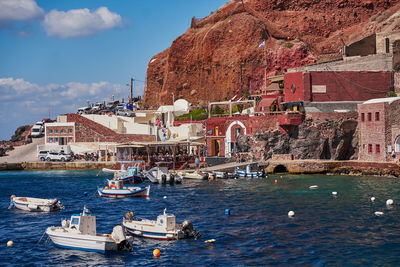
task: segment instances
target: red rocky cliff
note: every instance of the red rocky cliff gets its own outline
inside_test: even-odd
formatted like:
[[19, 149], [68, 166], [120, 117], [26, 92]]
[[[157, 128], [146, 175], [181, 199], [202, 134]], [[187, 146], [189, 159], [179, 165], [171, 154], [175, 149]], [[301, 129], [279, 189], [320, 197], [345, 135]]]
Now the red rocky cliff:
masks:
[[265, 86], [265, 77], [286, 71], [285, 69], [341, 57], [341, 46], [380, 30], [399, 30], [400, 17], [395, 15], [399, 13], [400, 5], [397, 0], [322, 0], [318, 1], [308, 0], [291, 1], [279, 0], [232, 0], [208, 16], [202, 19], [193, 18], [189, 29], [175, 40], [168, 49], [156, 55], [150, 60], [147, 71], [147, 82], [144, 94], [144, 104], [151, 106], [172, 103], [172, 92], [176, 99], [184, 98], [193, 103], [203, 105], [208, 102], [228, 99], [234, 96], [255, 92]]

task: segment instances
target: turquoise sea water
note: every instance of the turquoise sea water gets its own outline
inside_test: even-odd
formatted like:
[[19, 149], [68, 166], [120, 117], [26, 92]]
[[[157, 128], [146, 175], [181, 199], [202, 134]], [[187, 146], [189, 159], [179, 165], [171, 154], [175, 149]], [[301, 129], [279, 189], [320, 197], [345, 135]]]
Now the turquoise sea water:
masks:
[[[243, 266], [251, 265], [304, 266], [400, 266], [400, 225], [399, 220], [400, 184], [398, 179], [378, 177], [355, 177], [314, 175], [282, 176], [272, 175], [267, 179], [199, 181], [186, 181], [181, 185], [170, 186], [151, 185], [150, 198], [107, 199], [98, 197], [95, 186], [102, 183], [106, 176], [96, 176], [97, 171], [23, 171], [19, 172], [0, 172], [0, 265], [22, 266], [27, 265], [53, 265], [72, 266], [103, 265], [112, 266], [133, 265], [150, 266], [154, 265], [167, 266], [224, 266], [228, 265]], [[114, 225], [121, 224], [124, 213], [131, 210], [139, 217], [154, 219], [167, 207], [169, 213], [175, 214], [178, 222], [189, 219], [203, 236], [198, 240], [160, 241], [145, 239], [135, 239], [132, 252], [102, 254], [57, 248], [51, 242], [46, 245], [37, 243], [47, 227], [60, 225], [62, 219], [81, 211], [85, 204], [97, 217], [98, 233], [110, 233]], [[58, 197], [66, 208], [62, 211], [50, 213], [30, 213], [8, 208], [10, 194], [46, 198]], [[154, 258], [151, 253], [156, 248], [161, 249], [161, 258]], [[388, 208], [385, 203], [388, 198], [394, 199], [394, 207]], [[288, 218], [287, 213], [291, 210], [295, 211], [295, 218]], [[6, 248], [7, 240], [14, 240], [14, 246]], [[374, 211], [383, 211], [384, 215], [380, 217], [374, 215]], [[217, 239], [214, 244], [203, 243], [208, 239]], [[309, 185], [319, 185], [318, 190], [310, 190]], [[231, 216], [225, 216], [225, 209], [231, 209]], [[331, 191], [338, 191], [337, 197], [332, 196]], [[370, 201], [371, 195], [376, 197], [375, 203]]]

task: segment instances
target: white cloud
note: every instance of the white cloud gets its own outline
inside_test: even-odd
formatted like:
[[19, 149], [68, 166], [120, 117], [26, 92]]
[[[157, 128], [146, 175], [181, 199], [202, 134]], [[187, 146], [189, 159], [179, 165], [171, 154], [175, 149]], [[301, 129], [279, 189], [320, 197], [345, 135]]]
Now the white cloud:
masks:
[[96, 34], [105, 30], [122, 26], [122, 19], [120, 15], [111, 11], [106, 7], [101, 7], [91, 12], [88, 8], [70, 10], [66, 12], [53, 10], [46, 14], [42, 24], [48, 36], [55, 36], [61, 38], [66, 38], [81, 37]]
[[30, 20], [38, 18], [42, 16], [44, 12], [37, 4], [34, 0], [0, 0], [0, 21], [7, 21], [5, 22], [17, 21]]

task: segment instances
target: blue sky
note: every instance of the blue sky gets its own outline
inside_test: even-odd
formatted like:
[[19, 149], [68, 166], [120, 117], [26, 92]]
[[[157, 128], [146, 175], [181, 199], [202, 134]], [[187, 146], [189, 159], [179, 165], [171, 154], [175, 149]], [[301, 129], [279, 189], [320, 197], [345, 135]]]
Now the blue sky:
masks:
[[[147, 64], [153, 56], [169, 47], [173, 40], [182, 34], [189, 28], [192, 17], [205, 17], [223, 5], [228, 0], [169, 0], [107, 0], [0, 0], [0, 140], [8, 140], [18, 126], [29, 124], [48, 117], [49, 109], [53, 120], [58, 114], [76, 112], [77, 108], [87, 105], [88, 99], [92, 102], [108, 100], [112, 95], [127, 98], [129, 91], [128, 85], [131, 76], [141, 81], [145, 80]], [[135, 95], [142, 95], [144, 83], [137, 81], [135, 85]]]

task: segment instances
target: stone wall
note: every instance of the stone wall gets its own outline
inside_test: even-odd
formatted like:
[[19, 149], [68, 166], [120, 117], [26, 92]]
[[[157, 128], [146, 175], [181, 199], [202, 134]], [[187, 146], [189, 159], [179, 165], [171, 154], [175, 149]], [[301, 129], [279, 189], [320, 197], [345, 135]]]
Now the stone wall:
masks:
[[293, 154], [294, 158], [299, 159], [335, 159], [340, 160], [357, 159], [358, 153], [358, 137], [356, 133], [357, 123], [357, 113], [333, 113], [331, 114], [321, 114], [315, 115], [315, 120], [311, 114], [308, 114], [306, 118], [301, 125], [295, 127], [294, 131], [289, 134], [282, 134], [279, 130], [259, 131], [250, 136], [241, 136], [239, 139], [239, 146], [242, 152], [248, 152], [254, 160], [266, 160], [271, 158], [275, 154]]

